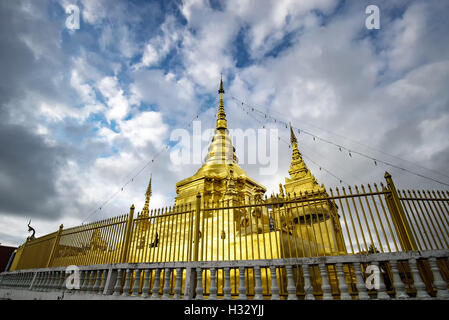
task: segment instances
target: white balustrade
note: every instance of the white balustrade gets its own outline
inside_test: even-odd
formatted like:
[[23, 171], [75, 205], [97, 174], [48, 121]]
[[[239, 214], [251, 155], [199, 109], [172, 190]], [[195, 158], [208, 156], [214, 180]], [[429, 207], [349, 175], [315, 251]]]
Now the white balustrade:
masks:
[[[440, 263], [447, 263], [449, 251], [439, 251], [405, 252], [390, 254], [353, 255], [309, 258], [296, 258], [277, 260], [255, 260], [207, 262], [173, 262], [150, 264], [129, 264], [80, 266], [80, 289], [67, 290], [66, 283], [69, 276], [64, 267], [6, 272], [0, 274], [0, 290], [25, 290], [29, 292], [38, 291], [39, 295], [53, 292], [80, 297], [94, 294], [111, 296], [117, 299], [125, 299], [130, 296], [139, 299], [181, 299], [182, 294], [186, 299], [227, 299], [236, 298], [240, 300], [250, 299], [259, 300], [263, 298], [265, 284], [268, 294], [265, 298], [298, 300], [298, 293], [304, 290], [306, 301], [315, 299], [312, 281], [321, 287], [316, 289], [322, 291], [322, 300], [336, 299], [347, 300], [355, 299], [364, 300], [370, 299], [363, 273], [364, 265], [383, 266], [384, 275], [379, 272], [377, 295], [371, 295], [373, 299], [408, 299], [412, 298], [406, 291], [402, 280], [404, 269], [399, 267], [399, 263], [408, 263], [413, 283], [416, 290], [416, 299], [449, 299], [448, 284], [440, 267]], [[423, 260], [423, 266], [428, 265], [433, 276], [426, 285], [418, 267]], [[389, 278], [392, 291], [388, 293], [384, 280], [388, 275], [388, 268], [391, 272]], [[353, 297], [349, 293], [349, 284], [354, 284], [357, 290], [352, 293]], [[333, 294], [331, 284], [338, 286], [339, 294]], [[231, 289], [231, 271], [236, 280]], [[432, 296], [428, 293], [427, 288], [433, 288]], [[261, 270], [269, 270], [262, 278]], [[217, 289], [222, 282], [222, 291]], [[303, 287], [299, 288], [297, 283], [302, 283]], [[190, 284], [186, 284], [189, 277]]]

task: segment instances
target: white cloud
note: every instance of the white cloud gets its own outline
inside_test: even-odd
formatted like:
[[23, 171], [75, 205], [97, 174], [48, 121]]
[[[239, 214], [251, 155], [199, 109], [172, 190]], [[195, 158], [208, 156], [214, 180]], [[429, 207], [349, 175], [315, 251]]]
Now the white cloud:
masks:
[[250, 0], [246, 1], [231, 1], [227, 2], [227, 10], [238, 17], [248, 28], [246, 39], [251, 56], [255, 58], [260, 58], [266, 53], [276, 46], [284, 37], [288, 33], [299, 29], [305, 22], [309, 22], [308, 17], [311, 9], [324, 11], [322, 12], [329, 13], [336, 5], [337, 1], [331, 0], [309, 1], [259, 1]]
[[82, 17], [83, 21], [88, 22], [86, 23], [93, 24], [100, 23], [103, 19], [107, 17], [111, 7], [111, 1], [101, 0], [82, 0]]
[[68, 118], [72, 118], [81, 121], [85, 120], [92, 114], [98, 113], [104, 110], [104, 106], [100, 104], [96, 104], [86, 105], [81, 108], [76, 108], [64, 103], [62, 103], [51, 101], [47, 101], [41, 98], [41, 102], [39, 108], [39, 112], [41, 116], [45, 116], [46, 120], [52, 122], [59, 122], [63, 121]]
[[157, 64], [166, 57], [166, 56], [175, 46], [178, 41], [182, 38], [183, 30], [178, 24], [173, 16], [168, 16], [160, 27], [160, 34], [155, 36], [149, 40], [145, 46], [141, 62], [134, 65], [134, 69], [139, 69], [143, 67], [150, 67]]
[[115, 120], [120, 120], [124, 118], [128, 114], [130, 106], [129, 103], [128, 98], [124, 95], [124, 91], [119, 87], [118, 79], [115, 77], [104, 77], [98, 84], [98, 88], [107, 101], [107, 104], [109, 108], [106, 112], [106, 117], [108, 121]]
[[150, 141], [157, 149], [164, 145], [164, 141], [168, 131], [168, 126], [163, 121], [162, 114], [158, 112], [148, 111], [140, 113], [131, 119], [120, 122], [121, 135], [129, 139], [129, 140], [134, 147], [144, 147]]
[[92, 87], [86, 83], [83, 83], [83, 82], [78, 72], [74, 69], [72, 71], [70, 82], [72, 86], [78, 93], [80, 97], [82, 102], [91, 104], [95, 104], [96, 102], [96, 95]]
[[183, 123], [187, 120], [185, 116], [192, 117], [199, 108], [195, 95], [194, 84], [187, 78], [183, 77], [177, 78], [171, 73], [165, 74], [162, 70], [154, 69], [146, 70], [142, 69], [133, 73], [134, 82], [130, 85], [131, 101], [139, 101], [151, 105], [157, 105], [158, 109], [168, 115], [173, 120]]
[[422, 53], [421, 45], [424, 40], [427, 22], [426, 19], [426, 15], [427, 7], [425, 3], [420, 3], [411, 6], [404, 14], [402, 18], [397, 20], [392, 27], [391, 40], [391, 50], [389, 50], [390, 65], [391, 69], [400, 71], [414, 66], [422, 57], [423, 51]]

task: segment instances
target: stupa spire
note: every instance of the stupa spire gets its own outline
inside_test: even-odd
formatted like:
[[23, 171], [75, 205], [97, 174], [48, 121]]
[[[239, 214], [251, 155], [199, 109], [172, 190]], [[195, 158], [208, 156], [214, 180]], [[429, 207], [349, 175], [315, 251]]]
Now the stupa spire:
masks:
[[291, 123], [290, 124], [290, 130], [291, 136], [290, 141], [291, 139], [292, 155], [292, 160], [296, 160], [300, 159], [302, 162], [302, 157], [298, 147], [297, 140], [297, 139], [292, 128]]
[[223, 94], [225, 93], [223, 86], [222, 74], [221, 73], [220, 85], [218, 93]]
[[299, 194], [300, 192], [311, 191], [316, 191], [320, 188], [316, 179], [307, 166], [303, 159], [298, 147], [298, 142], [292, 127], [290, 123], [290, 128], [292, 153], [292, 157], [289, 172], [290, 177], [286, 179], [285, 190], [286, 194]]
[[290, 129], [291, 137], [291, 141], [292, 147], [295, 143], [297, 149], [297, 140], [292, 128], [291, 123], [290, 124]]
[[291, 123], [290, 126], [291, 139], [292, 155], [292, 159], [290, 168], [289, 173], [292, 179], [298, 178], [306, 176], [309, 171], [304, 161], [303, 161], [301, 153], [300, 154], [297, 142], [297, 139], [292, 128]]
[[223, 87], [223, 83], [222, 76], [221, 74], [220, 84], [218, 92], [220, 94], [219, 107], [217, 115], [216, 129], [227, 129], [226, 112], [225, 114], [223, 99], [223, 95], [225, 92]]
[[152, 180], [152, 175], [151, 173], [150, 178], [146, 193], [145, 192], [146, 198], [144, 207], [142, 210], [142, 214], [144, 215], [148, 214], [149, 210], [149, 206], [150, 198], [152, 194], [152, 186], [151, 188]]

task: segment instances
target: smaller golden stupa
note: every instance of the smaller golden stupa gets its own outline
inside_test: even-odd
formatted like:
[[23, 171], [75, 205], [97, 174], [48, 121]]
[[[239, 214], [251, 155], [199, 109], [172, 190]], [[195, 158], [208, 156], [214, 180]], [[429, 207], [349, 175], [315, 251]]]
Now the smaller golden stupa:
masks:
[[286, 209], [292, 211], [286, 215], [292, 217], [290, 224], [295, 230], [295, 234], [299, 237], [307, 240], [308, 243], [314, 243], [313, 248], [309, 248], [310, 252], [304, 252], [299, 256], [323, 255], [345, 254], [346, 250], [337, 211], [338, 209], [334, 202], [322, 199], [327, 197], [328, 195], [323, 184], [320, 186], [314, 176], [310, 171], [305, 163], [299, 150], [296, 137], [291, 126], [290, 126], [292, 157], [289, 173], [290, 177], [285, 177], [285, 195], [283, 194], [282, 185], [280, 185], [281, 196], [293, 199], [321, 199], [315, 202], [307, 202], [303, 207], [300, 202], [295, 205], [295, 209]]

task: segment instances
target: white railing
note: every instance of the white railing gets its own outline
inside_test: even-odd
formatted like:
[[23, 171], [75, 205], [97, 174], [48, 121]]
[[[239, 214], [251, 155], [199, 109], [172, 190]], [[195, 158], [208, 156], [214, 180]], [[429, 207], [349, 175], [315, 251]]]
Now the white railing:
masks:
[[[66, 299], [70, 297], [78, 299], [88, 299], [94, 297], [104, 299], [226, 299], [286, 299], [293, 300], [302, 298], [307, 300], [320, 299], [328, 300], [335, 299], [347, 300], [352, 299], [449, 299], [448, 283], [444, 280], [443, 271], [438, 265], [447, 264], [449, 250], [434, 250], [391, 253], [282, 259], [276, 260], [261, 260], [194, 262], [136, 263], [79, 266], [80, 285], [79, 289], [68, 289], [67, 283], [73, 275], [67, 272], [66, 267], [12, 271], [0, 273], [0, 298], [20, 298], [22, 293], [26, 292], [27, 296], [42, 299]], [[379, 264], [389, 266], [392, 276], [391, 287], [388, 291], [381, 275], [377, 290], [368, 290], [363, 273], [367, 265], [379, 266]], [[402, 261], [407, 261], [415, 293], [410, 294], [410, 290], [402, 280], [398, 265]], [[417, 264], [420, 260], [425, 261], [430, 266], [432, 294], [430, 296]], [[239, 287], [231, 296], [231, 270], [235, 276], [239, 274], [233, 283]], [[217, 275], [219, 271], [221, 275], [222, 285], [220, 295], [217, 291]], [[338, 292], [332, 291], [331, 281], [337, 286]], [[263, 280], [261, 270], [269, 271]], [[312, 279], [312, 272], [319, 280]], [[208, 280], [203, 282], [204, 275]], [[298, 279], [301, 285], [298, 289]], [[314, 280], [315, 287], [311, 286]]]

